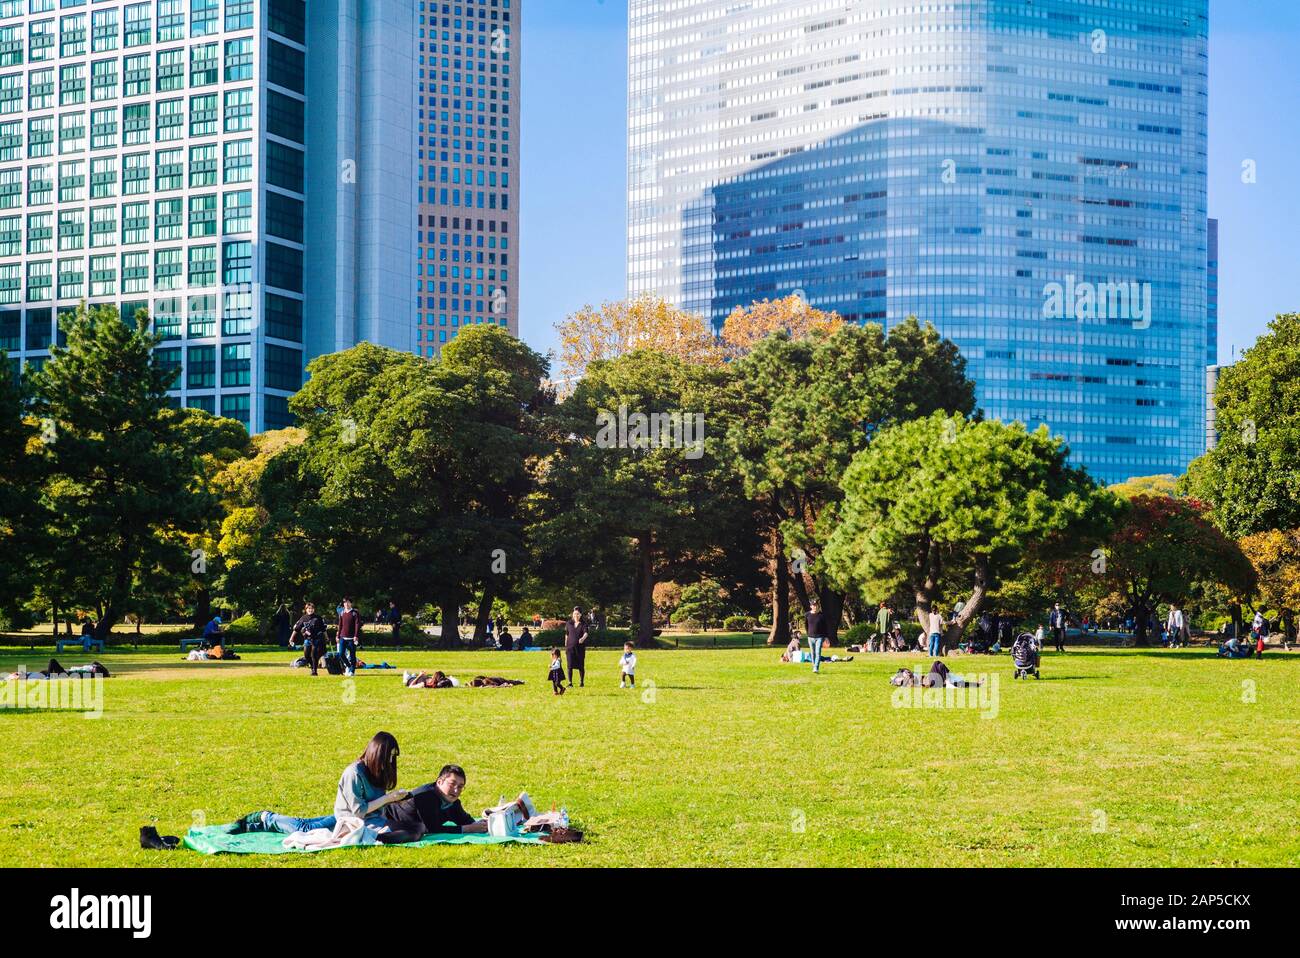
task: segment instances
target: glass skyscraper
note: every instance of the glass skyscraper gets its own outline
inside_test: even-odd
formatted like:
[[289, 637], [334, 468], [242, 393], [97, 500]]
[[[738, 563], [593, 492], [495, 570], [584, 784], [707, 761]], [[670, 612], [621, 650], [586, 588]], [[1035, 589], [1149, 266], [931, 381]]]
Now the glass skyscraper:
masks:
[[978, 387], [978, 404], [993, 418], [1046, 424], [1069, 442], [1075, 459], [1102, 481], [1181, 471], [1204, 447], [1205, 360], [1208, 352], [1206, 168], [1208, 0], [932, 0], [901, 5], [875, 0], [630, 0], [628, 293], [657, 293], [719, 324], [735, 306], [795, 293], [852, 321], [896, 324], [910, 315], [933, 323], [960, 346]]
[[0, 344], [16, 363], [42, 364], [59, 333], [57, 318], [80, 302], [116, 305], [127, 319], [146, 308], [164, 340], [157, 355], [181, 371], [172, 401], [240, 420], [254, 429], [288, 424], [287, 398], [303, 382], [304, 55], [305, 7], [301, 0], [169, 0], [89, 3], [84, 0], [3, 0], [0, 4]]

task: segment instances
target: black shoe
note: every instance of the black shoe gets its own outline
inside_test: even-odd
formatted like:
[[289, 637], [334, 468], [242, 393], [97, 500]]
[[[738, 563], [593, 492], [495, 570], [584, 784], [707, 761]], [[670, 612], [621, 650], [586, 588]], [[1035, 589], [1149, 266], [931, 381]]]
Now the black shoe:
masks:
[[175, 836], [160, 836], [154, 826], [142, 826], [140, 830], [140, 844], [142, 849], [151, 850], [174, 850], [178, 848], [181, 840]]

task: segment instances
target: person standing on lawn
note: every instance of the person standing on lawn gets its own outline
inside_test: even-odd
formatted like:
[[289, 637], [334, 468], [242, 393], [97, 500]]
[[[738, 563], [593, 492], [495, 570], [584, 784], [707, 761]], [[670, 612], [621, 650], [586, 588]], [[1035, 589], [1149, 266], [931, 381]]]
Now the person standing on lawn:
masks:
[[1049, 617], [1049, 626], [1052, 632], [1057, 652], [1065, 652], [1064, 646], [1066, 629], [1066, 616], [1058, 601], [1054, 605]]
[[928, 655], [933, 658], [939, 656], [942, 645], [942, 639], [944, 627], [943, 617], [937, 606], [932, 606], [928, 616], [927, 630], [929, 637]]
[[806, 629], [812, 655], [813, 673], [819, 673], [821, 661], [821, 652], [828, 635], [828, 631], [826, 618], [817, 601], [811, 601], [806, 619]]
[[880, 605], [877, 618], [877, 632], [882, 641], [887, 641], [890, 633], [891, 615], [891, 611], [886, 602], [881, 602]]
[[588, 630], [581, 607], [574, 607], [570, 618], [566, 623], [566, 655], [568, 667], [568, 688], [573, 688], [573, 674], [576, 669], [579, 675], [579, 686], [585, 686], [585, 652]]
[[345, 675], [350, 677], [355, 674], [358, 646], [360, 637], [361, 619], [359, 613], [354, 609], [350, 598], [345, 598], [338, 622], [337, 651], [345, 670]]
[[394, 642], [400, 644], [400, 629], [402, 618], [399, 610], [395, 601], [390, 599], [388, 605], [388, 609], [386, 615], [386, 621], [390, 625], [392, 632], [392, 638]]
[[312, 675], [318, 675], [319, 664], [325, 653], [326, 637], [326, 626], [322, 617], [317, 614], [314, 603], [306, 602], [304, 608], [304, 614], [295, 624], [290, 634], [289, 643], [291, 649], [294, 644], [295, 637], [300, 638], [303, 644], [304, 657], [308, 660]]
[[1183, 614], [1176, 603], [1171, 603], [1166, 623], [1167, 644], [1169, 648], [1176, 648], [1180, 640], [1183, 628]]

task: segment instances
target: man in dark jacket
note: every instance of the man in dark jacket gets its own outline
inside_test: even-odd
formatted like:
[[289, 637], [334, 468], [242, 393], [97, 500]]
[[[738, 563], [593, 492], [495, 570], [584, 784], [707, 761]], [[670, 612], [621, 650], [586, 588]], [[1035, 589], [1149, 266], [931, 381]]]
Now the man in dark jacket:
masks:
[[810, 610], [806, 618], [807, 634], [812, 656], [814, 673], [819, 673], [821, 660], [821, 651], [828, 635], [826, 617], [821, 611], [818, 603], [814, 601], [809, 606]]
[[1064, 644], [1066, 632], [1066, 615], [1057, 602], [1054, 606], [1049, 618], [1049, 623], [1055, 643], [1055, 652], [1065, 652]]
[[291, 648], [296, 638], [300, 638], [303, 644], [304, 655], [308, 660], [312, 675], [317, 675], [320, 661], [325, 652], [326, 636], [326, 626], [323, 618], [316, 613], [314, 603], [307, 602], [304, 607], [304, 614], [293, 627], [290, 637]]
[[346, 676], [353, 676], [355, 672], [360, 635], [361, 619], [359, 613], [354, 609], [350, 598], [344, 598], [343, 609], [339, 616], [337, 640], [337, 652], [344, 667]]
[[401, 615], [395, 600], [390, 600], [388, 609], [386, 615], [386, 621], [391, 626], [392, 634], [392, 638], [394, 642], [400, 644], [400, 637]]
[[455, 833], [482, 833], [487, 831], [487, 821], [476, 820], [464, 810], [460, 797], [466, 782], [465, 772], [459, 765], [448, 765], [443, 767], [435, 783], [417, 788], [403, 801], [390, 803], [384, 807], [383, 813], [391, 831], [378, 835], [381, 844], [396, 844], [416, 841], [428, 834]]

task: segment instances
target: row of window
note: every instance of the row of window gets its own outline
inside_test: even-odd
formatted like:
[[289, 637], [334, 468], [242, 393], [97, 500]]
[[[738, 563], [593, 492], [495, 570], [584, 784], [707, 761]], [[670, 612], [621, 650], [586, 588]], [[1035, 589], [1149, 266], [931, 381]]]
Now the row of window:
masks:
[[[188, 197], [188, 232], [185, 228], [183, 202], [179, 197], [155, 201], [152, 240], [158, 242], [218, 236], [218, 206], [216, 193]], [[233, 235], [252, 232], [252, 203], [250, 190], [224, 193], [220, 234]], [[61, 252], [85, 249], [87, 228], [86, 209], [60, 210], [57, 216], [57, 250]], [[125, 203], [121, 209], [121, 244], [128, 245], [150, 242], [149, 203]], [[48, 212], [28, 213], [25, 250], [28, 255], [54, 252], [55, 214]], [[108, 206], [90, 209], [90, 248], [117, 246], [118, 207]], [[22, 221], [21, 215], [0, 216], [0, 257], [16, 257], [24, 252]]]
[[[93, 101], [145, 95], [156, 91], [161, 93], [185, 90], [187, 85], [186, 52], [183, 48], [92, 61], [68, 63], [56, 68], [62, 105], [85, 102], [87, 76], [90, 82], [90, 96]], [[224, 42], [224, 74], [218, 59], [219, 43], [198, 44], [190, 48], [188, 68], [188, 86], [194, 88], [217, 84], [223, 77], [226, 82], [251, 81], [253, 74], [253, 39], [248, 37]], [[9, 99], [14, 99], [13, 91], [27, 87], [31, 109], [44, 109], [53, 105], [56, 67], [28, 71], [24, 85], [24, 73], [17, 72], [0, 75], [0, 85]], [[0, 53], [0, 66], [9, 66]], [[119, 75], [125, 85], [119, 87]], [[0, 38], [6, 29], [0, 27]]]
[[[252, 304], [248, 290], [241, 288], [223, 291], [221, 307], [216, 293], [156, 298], [151, 311], [147, 300], [122, 302], [119, 313], [133, 321], [142, 310], [151, 316], [151, 327], [165, 340], [181, 340], [183, 330], [187, 330], [189, 339], [209, 339], [217, 336], [217, 315], [220, 307], [222, 337], [249, 335], [252, 330]], [[269, 337], [290, 342], [303, 342], [302, 301], [264, 290], [262, 323]], [[45, 350], [51, 345], [54, 313], [50, 307], [29, 307], [26, 311], [26, 350], [31, 351]], [[23, 309], [0, 309], [0, 349], [13, 353], [20, 351]], [[60, 307], [57, 312], [59, 324], [74, 307]], [[60, 345], [66, 345], [66, 336], [60, 331], [58, 338]]]
[[[90, 146], [91, 150], [114, 149], [119, 145], [119, 116], [121, 121], [121, 143], [125, 146], [149, 144], [152, 129], [155, 142], [184, 139], [187, 126], [184, 98], [156, 102], [125, 105], [120, 110], [117, 106], [60, 114], [58, 118], [58, 153], [63, 154], [85, 151], [87, 144], [87, 114], [89, 118]], [[251, 131], [253, 124], [253, 91], [247, 88], [225, 91], [219, 100], [218, 94], [190, 96], [188, 119], [189, 138], [196, 138]], [[55, 116], [29, 117], [26, 122], [29, 157], [50, 156], [54, 153]], [[23, 120], [0, 122], [0, 146], [11, 159], [19, 158], [22, 148]], [[0, 109], [0, 115], [19, 111]], [[218, 113], [219, 104], [224, 108]]]
[[[223, 19], [220, 0], [157, 0], [130, 4], [121, 9], [109, 8], [36, 21], [29, 23], [29, 58], [35, 60], [47, 58], [55, 44], [56, 26], [60, 56], [74, 56], [86, 53], [88, 39], [90, 52], [114, 50], [120, 45], [130, 48], [154, 43], [186, 39], [186, 6], [189, 10], [189, 37], [211, 36], [220, 32], [224, 23], [226, 33], [253, 28], [254, 0], [225, 0]], [[1, 0], [0, 20], [19, 16], [24, 12], [22, 0]], [[28, 0], [28, 13], [53, 12], [55, 0]], [[17, 43], [17, 54], [21, 63], [22, 39], [10, 36], [9, 43]], [[7, 31], [20, 31], [22, 26], [0, 27], [0, 37], [5, 37]], [[60, 6], [66, 9], [84, 4], [62, 0]]]
[[[89, 256], [89, 286], [87, 282], [85, 257], [62, 258], [56, 261], [47, 260], [27, 262], [24, 280], [22, 264], [0, 264], [0, 304], [20, 303], [25, 288], [27, 302], [42, 302], [55, 298], [62, 300], [118, 295], [119, 253]], [[181, 248], [152, 250], [153, 282], [150, 286], [151, 251], [120, 253], [121, 294], [178, 289], [187, 285], [192, 288], [216, 287], [218, 274], [217, 244], [189, 247], [186, 273], [186, 251]], [[220, 243], [222, 255], [221, 280], [224, 286], [251, 284], [253, 275], [252, 243], [246, 240]], [[301, 252], [289, 250], [290, 254], [297, 253], [298, 278], [295, 284], [290, 272], [296, 257], [286, 256], [288, 262], [276, 264], [282, 273], [275, 278], [290, 283], [285, 288], [301, 293]], [[268, 244], [268, 284], [271, 280], [270, 252], [277, 244]]]
[[[90, 200], [115, 198], [120, 187], [122, 196], [179, 190], [187, 184], [192, 188], [217, 186], [217, 144], [206, 144], [190, 147], [188, 180], [186, 176], [184, 149], [159, 150], [151, 158], [156, 162], [151, 174], [150, 153], [127, 154], [121, 158], [120, 179], [117, 157], [65, 161], [28, 167], [26, 206], [42, 206], [53, 202], [57, 174], [58, 202], [63, 203], [81, 202], [87, 198], [87, 169], [89, 165], [89, 196]], [[227, 141], [222, 147], [225, 185], [251, 181], [252, 141]], [[0, 211], [23, 206], [23, 168], [0, 169]]]
[[[217, 357], [220, 349], [220, 384], [223, 388], [251, 385], [252, 353], [251, 343], [214, 345], [159, 348], [154, 354], [162, 367], [182, 372], [182, 354], [185, 360], [183, 381], [187, 389], [203, 389], [216, 388], [218, 380]], [[269, 344], [265, 345], [265, 387], [295, 392], [302, 384], [302, 351]], [[182, 380], [178, 379], [174, 388], [178, 388]]]

